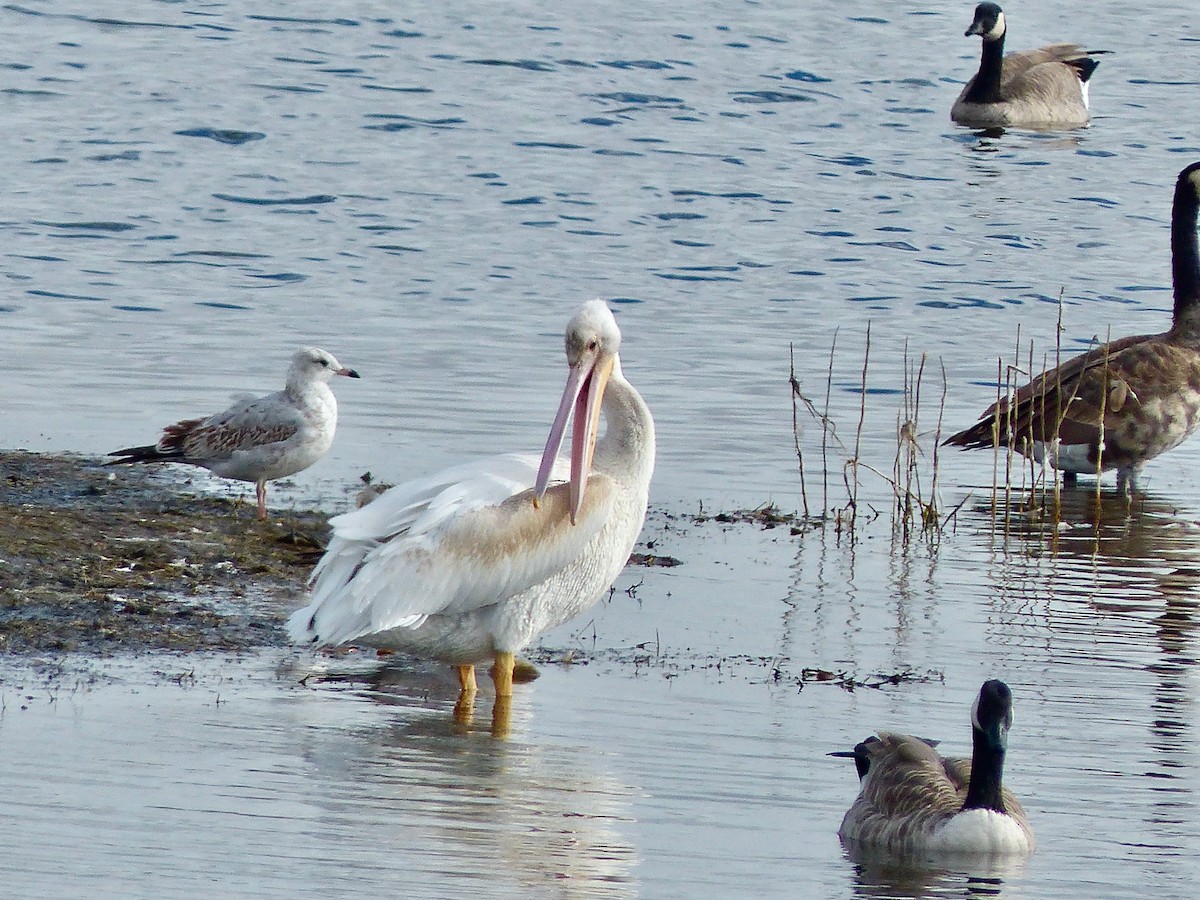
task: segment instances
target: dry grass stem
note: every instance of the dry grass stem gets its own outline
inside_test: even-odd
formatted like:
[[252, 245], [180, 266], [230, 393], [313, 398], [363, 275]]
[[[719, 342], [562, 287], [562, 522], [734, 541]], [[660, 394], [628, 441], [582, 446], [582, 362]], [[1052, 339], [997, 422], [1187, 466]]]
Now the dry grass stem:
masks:
[[800, 437], [800, 429], [797, 400], [803, 401], [810, 413], [815, 414], [815, 409], [812, 404], [803, 394], [795, 374], [794, 357], [794, 345], [789, 342], [789, 381], [791, 389], [792, 425], [794, 448], [797, 456], [801, 490], [802, 505], [805, 518], [809, 517], [809, 511], [807, 498], [803, 452]]
[[[853, 451], [843, 464], [843, 481], [847, 495], [847, 503], [841, 509], [829, 510], [827, 494], [823, 494], [823, 521], [831, 520], [837, 534], [847, 529], [853, 539], [860, 524], [877, 519], [881, 512], [871, 507], [869, 518], [860, 519], [860, 470], [875, 474], [887, 483], [893, 494], [892, 521], [894, 532], [906, 545], [918, 531], [928, 537], [937, 537], [944, 524], [937, 506], [938, 452], [948, 387], [945, 366], [941, 365], [942, 383], [932, 457], [933, 472], [923, 479], [921, 463], [928, 458], [923, 448], [920, 421], [923, 383], [929, 358], [923, 354], [918, 361], [910, 358], [907, 341], [904, 349], [902, 398], [896, 421], [896, 447], [891, 474], [886, 474], [863, 459], [871, 360], [871, 326], [868, 322], [859, 379], [859, 415]], [[827, 473], [830, 437], [837, 443], [836, 428], [828, 413], [830, 403], [838, 334], [835, 330], [827, 368], [825, 410], [818, 414], [814, 403], [805, 396], [795, 369], [794, 348], [789, 347], [789, 380], [792, 396], [793, 437], [802, 479], [802, 496], [807, 515], [801, 405], [822, 425], [822, 470]]]
[[823, 483], [822, 506], [823, 514], [828, 512], [829, 508], [828, 499], [828, 437], [832, 432], [836, 438], [829, 415], [835, 353], [839, 329], [835, 328], [831, 342], [827, 374], [823, 413], [821, 418], [824, 425], [829, 427], [823, 427], [821, 452], [822, 456]]

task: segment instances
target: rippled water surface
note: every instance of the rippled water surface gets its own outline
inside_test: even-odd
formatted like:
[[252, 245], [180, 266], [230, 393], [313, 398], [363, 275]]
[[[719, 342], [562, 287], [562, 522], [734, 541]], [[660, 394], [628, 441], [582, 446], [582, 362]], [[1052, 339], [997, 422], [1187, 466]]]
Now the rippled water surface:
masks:
[[[577, 657], [517, 691], [509, 740], [490, 737], [483, 692], [479, 722], [455, 729], [451, 674], [408, 663], [380, 679], [299, 683], [315, 663], [369, 675], [370, 663], [273, 650], [250, 656], [0, 662], [3, 882], [19, 896], [654, 896], [1193, 896], [1200, 839], [1195, 718], [1200, 445], [1192, 442], [1147, 467], [1147, 496], [1131, 506], [1072, 492], [1058, 529], [993, 504], [988, 454], [940, 455], [937, 487], [944, 513], [961, 504], [939, 543], [903, 546], [889, 527], [891, 492], [882, 476], [860, 467], [858, 535], [692, 521], [681, 514], [775, 503], [786, 509], [845, 507], [842, 464], [859, 442], [864, 466], [891, 473], [906, 367], [926, 358], [918, 429], [925, 492], [945, 368], [945, 428], [961, 428], [995, 395], [999, 355], [1037, 368], [1054, 355], [1061, 296], [1065, 353], [1105, 336], [1162, 330], [1170, 318], [1169, 201], [1175, 174], [1200, 156], [1193, 106], [1200, 60], [1192, 7], [1170, 1], [1142, 9], [1096, 0], [1083, 16], [1047, 7], [1009, 10], [1011, 48], [1066, 38], [1109, 50], [1092, 83], [1094, 127], [1073, 133], [983, 135], [949, 125], [948, 107], [978, 61], [968, 2], [882, 8], [877, 4], [427, 4], [405, 16], [387, 4], [66, 3], [4, 6], [0, 329], [8, 361], [0, 427], [4, 446], [97, 453], [150, 440], [166, 422], [219, 409], [233, 393], [276, 389], [293, 347], [318, 342], [364, 376], [338, 385], [342, 417], [333, 453], [271, 498], [341, 508], [361, 472], [395, 481], [492, 450], [539, 450], [562, 382], [561, 328], [579, 301], [601, 295], [619, 312], [624, 369], [654, 408], [661, 450], [645, 537], [683, 566], [629, 570], [595, 613], [545, 637], [546, 658]], [[1040, 848], [1024, 865], [914, 871], [844, 855], [835, 831], [857, 788], [851, 766], [827, 756], [886, 726], [940, 738], [947, 753], [969, 752], [969, 706], [982, 679], [1006, 679], [1017, 698], [1006, 777], [1032, 817]], [[838, 427], [822, 477], [820, 430], [800, 408], [807, 498], [800, 496], [788, 370]], [[871, 684], [901, 673], [900, 683], [852, 690], [811, 678], [818, 668]]]

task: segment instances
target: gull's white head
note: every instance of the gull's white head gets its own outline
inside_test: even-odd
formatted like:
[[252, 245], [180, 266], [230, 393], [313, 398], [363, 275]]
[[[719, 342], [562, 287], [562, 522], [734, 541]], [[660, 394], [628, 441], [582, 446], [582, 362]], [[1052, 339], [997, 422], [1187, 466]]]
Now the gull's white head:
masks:
[[359, 378], [359, 374], [353, 369], [342, 366], [333, 355], [317, 347], [302, 347], [293, 354], [288, 378], [289, 384], [294, 380], [310, 381], [315, 379], [327, 381], [335, 375]]
[[567, 382], [545, 448], [535, 485], [534, 500], [535, 504], [544, 496], [553, 466], [563, 441], [567, 420], [573, 417], [570, 488], [570, 517], [573, 524], [582, 506], [596, 441], [603, 395], [616, 363], [622, 337], [615, 318], [605, 302], [598, 299], [584, 304], [567, 324], [565, 346], [569, 370]]

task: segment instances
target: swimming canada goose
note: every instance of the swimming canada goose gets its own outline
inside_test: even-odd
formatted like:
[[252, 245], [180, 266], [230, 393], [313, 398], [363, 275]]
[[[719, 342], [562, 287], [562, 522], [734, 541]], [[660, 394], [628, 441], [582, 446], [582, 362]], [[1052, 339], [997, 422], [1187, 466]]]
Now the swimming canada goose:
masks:
[[960, 124], [976, 127], [1031, 126], [1077, 127], [1089, 124], [1088, 81], [1099, 63], [1090, 56], [1100, 51], [1089, 51], [1076, 44], [1062, 43], [1003, 56], [1006, 29], [1004, 13], [996, 3], [984, 2], [977, 6], [972, 24], [965, 32], [966, 36], [979, 35], [982, 39], [981, 63], [977, 73], [967, 84], [952, 107], [950, 119]]
[[1146, 461], [1181, 444], [1200, 424], [1200, 253], [1197, 248], [1197, 211], [1200, 206], [1200, 162], [1182, 169], [1175, 186], [1171, 223], [1171, 244], [1174, 297], [1173, 324], [1164, 334], [1130, 336], [1099, 346], [1048, 371], [1017, 390], [1014, 398], [1003, 398], [989, 407], [976, 424], [948, 438], [944, 443], [966, 449], [1007, 447], [1064, 471], [1069, 483], [1078, 475], [1117, 469], [1119, 490], [1129, 495], [1135, 488], [1137, 474]]
[[971, 760], [941, 757], [928, 740], [884, 731], [858, 744], [853, 751], [830, 754], [853, 757], [860, 777], [860, 793], [842, 820], [839, 835], [843, 843], [862, 845], [894, 853], [971, 853], [1001, 855], [1026, 855], [1034, 851], [1035, 841], [1024, 810], [1011, 792], [1001, 786], [1008, 731], [1012, 722], [1011, 691], [1003, 681], [985, 681], [972, 709], [973, 752]]

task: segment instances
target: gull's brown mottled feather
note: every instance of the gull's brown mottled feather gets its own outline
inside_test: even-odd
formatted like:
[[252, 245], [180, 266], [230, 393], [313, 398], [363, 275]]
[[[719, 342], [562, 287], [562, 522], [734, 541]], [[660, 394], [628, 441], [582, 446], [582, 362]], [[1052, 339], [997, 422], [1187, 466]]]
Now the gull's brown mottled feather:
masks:
[[[212, 459], [230, 455], [237, 451], [253, 447], [261, 447], [286, 441], [295, 436], [300, 428], [299, 422], [280, 422], [269, 424], [241, 421], [223, 421], [205, 425], [197, 425], [180, 434], [175, 440], [182, 450], [184, 459]], [[165, 433], [160, 445], [168, 438]]]

